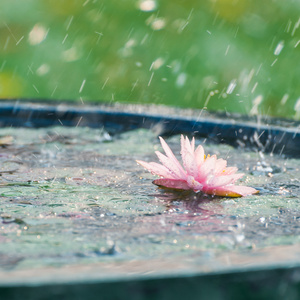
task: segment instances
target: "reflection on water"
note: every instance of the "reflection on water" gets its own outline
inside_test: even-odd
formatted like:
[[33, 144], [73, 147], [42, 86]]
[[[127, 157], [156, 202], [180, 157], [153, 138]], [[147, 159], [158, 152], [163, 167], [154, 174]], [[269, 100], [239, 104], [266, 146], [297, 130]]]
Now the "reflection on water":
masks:
[[[300, 229], [299, 223], [300, 165], [299, 160], [259, 154], [238, 150], [226, 145], [217, 145], [206, 142], [206, 151], [228, 159], [230, 165], [236, 166], [247, 175], [242, 179], [248, 184], [260, 190], [260, 194], [236, 199], [214, 197], [199, 193], [165, 191], [152, 184], [153, 176], [138, 166], [134, 160], [154, 161], [153, 152], [159, 148], [159, 141], [151, 131], [138, 130], [111, 137], [103, 130], [83, 128], [71, 128], [57, 127], [33, 130], [5, 128], [0, 130], [0, 136], [9, 137], [9, 143], [2, 143], [0, 150], [0, 191], [1, 203], [0, 260], [5, 259], [0, 265], [6, 268], [18, 268], [118, 260], [143, 259], [163, 257], [184, 257], [192, 255], [199, 258], [218, 256], [226, 253], [243, 251], [248, 255], [252, 255], [253, 251], [270, 246], [299, 243]], [[169, 138], [168, 142], [174, 151], [175, 155], [179, 155], [178, 136]]]

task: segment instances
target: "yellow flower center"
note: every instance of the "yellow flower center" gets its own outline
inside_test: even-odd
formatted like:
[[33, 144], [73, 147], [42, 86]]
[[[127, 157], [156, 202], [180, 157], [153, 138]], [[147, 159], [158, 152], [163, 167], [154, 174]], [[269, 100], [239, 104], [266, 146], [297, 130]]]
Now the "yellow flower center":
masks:
[[208, 159], [211, 155], [210, 154], [206, 155], [208, 156], [204, 155], [204, 160]]

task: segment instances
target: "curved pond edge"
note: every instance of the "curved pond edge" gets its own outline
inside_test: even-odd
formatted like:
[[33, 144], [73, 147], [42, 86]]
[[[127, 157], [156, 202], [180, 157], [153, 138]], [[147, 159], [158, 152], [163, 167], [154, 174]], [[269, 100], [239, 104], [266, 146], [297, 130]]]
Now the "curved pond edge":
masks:
[[[126, 105], [119, 106], [109, 105], [82, 105], [49, 103], [27, 102], [17, 100], [5, 101], [0, 103], [0, 127], [29, 127], [31, 128], [53, 126], [86, 126], [94, 128], [104, 127], [110, 134], [114, 134], [130, 130], [141, 128], [152, 128], [156, 126], [160, 135], [166, 136], [177, 134], [187, 134], [205, 138], [218, 143], [224, 143], [232, 145], [236, 147], [249, 148], [255, 151], [261, 151], [267, 153], [274, 153], [291, 157], [300, 157], [300, 126], [296, 123], [292, 123], [288, 126], [274, 125], [274, 118], [271, 123], [258, 121], [256, 122], [244, 120], [236, 115], [222, 116], [215, 114], [202, 114], [202, 111], [196, 115], [187, 114], [185, 110], [174, 110], [171, 108], [162, 108], [158, 105], [156, 109], [150, 109], [146, 106], [142, 106]], [[282, 121], [277, 123], [282, 124]]]

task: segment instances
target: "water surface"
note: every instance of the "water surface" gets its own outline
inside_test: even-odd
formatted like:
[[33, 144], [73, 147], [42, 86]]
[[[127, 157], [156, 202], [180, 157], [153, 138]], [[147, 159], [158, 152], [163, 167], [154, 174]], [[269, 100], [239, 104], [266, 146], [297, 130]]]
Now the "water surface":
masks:
[[[0, 240], [0, 268], [17, 270], [31, 268], [66, 266], [96, 263], [142, 261], [153, 261], [157, 259], [179, 259], [183, 264], [187, 260], [209, 268], [209, 262], [218, 261], [217, 265], [240, 265], [240, 258], [235, 258], [229, 263], [226, 255], [242, 255], [253, 262], [268, 260], [277, 264], [278, 248], [300, 245], [300, 214], [299, 209], [300, 195], [300, 161], [296, 159], [286, 159], [279, 156], [237, 149], [224, 145], [217, 145], [201, 139], [196, 140], [196, 144], [202, 143], [206, 152], [227, 159], [230, 166], [237, 166], [245, 175], [239, 184], [244, 184], [260, 189], [260, 194], [239, 198], [222, 198], [186, 192], [170, 192], [158, 188], [151, 183], [155, 177], [139, 166], [134, 160], [158, 161], [153, 151], [161, 148], [156, 135], [150, 130], [138, 130], [112, 136], [100, 129], [78, 128], [66, 128], [61, 126], [40, 129], [4, 128], [0, 129], [0, 219], [1, 223]], [[179, 158], [179, 135], [166, 140]]]

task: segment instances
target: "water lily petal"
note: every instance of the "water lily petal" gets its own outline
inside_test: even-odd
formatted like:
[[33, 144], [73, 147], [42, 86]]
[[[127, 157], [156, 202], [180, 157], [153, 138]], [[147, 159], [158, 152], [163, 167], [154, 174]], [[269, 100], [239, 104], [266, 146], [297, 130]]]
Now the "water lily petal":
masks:
[[181, 176], [185, 176], [185, 172], [183, 168], [175, 156], [170, 148], [167, 144], [162, 137], [159, 137], [161, 144], [167, 156], [173, 163], [173, 164], [177, 166], [178, 171], [179, 171]]
[[191, 141], [191, 143], [189, 140], [187, 136], [185, 138], [185, 142], [186, 148], [190, 153], [194, 153], [195, 141], [194, 136]]
[[148, 163], [146, 162], [137, 160], [136, 162], [142, 166], [153, 174], [163, 177], [170, 178], [176, 178], [166, 167], [160, 164], [153, 162]]
[[251, 187], [245, 186], [229, 185], [231, 186], [225, 187], [224, 186], [224, 190], [226, 188], [231, 192], [240, 194], [241, 196], [245, 196], [254, 194], [258, 194], [259, 192], [259, 191]]
[[184, 161], [184, 157], [187, 153], [188, 151], [186, 145], [186, 141], [183, 135], [181, 135], [181, 149], [180, 153], [182, 157], [183, 163]]
[[153, 183], [159, 186], [172, 189], [189, 190], [190, 190], [190, 188], [185, 180], [166, 179], [165, 179], [157, 179], [153, 181]]
[[205, 193], [213, 195], [221, 196], [234, 197], [238, 197], [250, 195], [259, 193], [259, 191], [251, 187], [244, 186], [228, 185], [229, 186], [225, 186], [217, 188], [212, 188], [203, 190]]
[[196, 178], [198, 177], [198, 173], [199, 173], [197, 165], [193, 154], [190, 154], [188, 153], [185, 158], [186, 169], [188, 174]]
[[178, 168], [178, 166], [173, 160], [159, 152], [160, 151], [156, 151], [155, 153], [158, 157], [160, 161], [169, 171], [175, 178], [180, 179], [184, 179], [186, 175], [181, 173], [181, 169]]
[[201, 191], [203, 189], [203, 185], [197, 181], [195, 179], [193, 176], [188, 176], [187, 179], [187, 183], [190, 188], [191, 189], [196, 192]]
[[195, 161], [194, 155], [193, 154], [189, 152], [185, 152], [185, 154], [182, 154], [182, 158], [184, 166], [188, 175], [190, 175], [194, 177], [197, 177], [198, 175], [198, 170], [197, 165]]
[[202, 146], [200, 144], [196, 149], [194, 154], [196, 163], [198, 168], [199, 169], [201, 165], [204, 161], [204, 150]]
[[223, 159], [217, 159], [216, 164], [215, 171], [215, 175], [221, 175], [221, 173], [225, 170], [227, 165], [227, 161]]
[[236, 173], [238, 170], [238, 168], [236, 167], [228, 167], [219, 175], [230, 175]]
[[194, 176], [192, 177], [197, 177], [198, 173], [198, 169], [197, 164], [195, 160], [194, 152], [195, 144], [195, 139], [193, 138], [191, 144], [186, 136], [186, 138], [185, 139], [183, 135], [181, 135], [181, 153], [183, 164], [186, 170], [187, 175]]
[[195, 139], [193, 136], [191, 143], [191, 150], [193, 154], [195, 150]]
[[244, 174], [240, 173], [239, 174], [235, 174], [222, 176], [217, 176], [212, 178], [208, 183], [209, 186], [213, 188], [216, 188], [222, 186], [226, 186], [233, 183], [244, 176]]
[[199, 171], [198, 178], [195, 178], [200, 182], [205, 182], [211, 174], [213, 174], [215, 168], [216, 162], [216, 156], [214, 155], [205, 159], [204, 163], [200, 166]]

